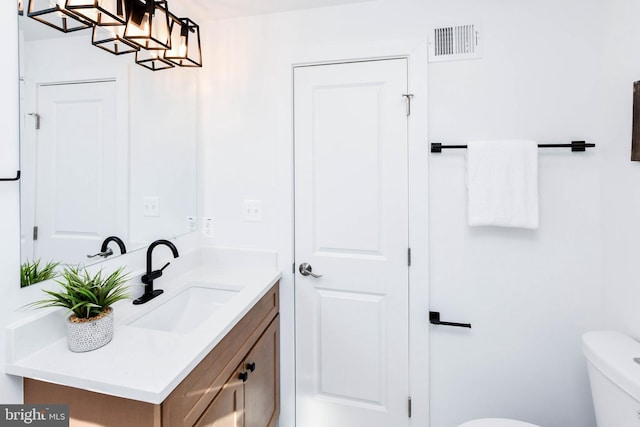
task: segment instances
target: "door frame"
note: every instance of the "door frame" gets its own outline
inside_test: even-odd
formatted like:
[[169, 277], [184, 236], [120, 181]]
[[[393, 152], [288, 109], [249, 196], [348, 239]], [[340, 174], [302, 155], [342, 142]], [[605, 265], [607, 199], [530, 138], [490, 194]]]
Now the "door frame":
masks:
[[288, 58], [281, 58], [280, 86], [289, 89], [288, 97], [281, 96], [278, 117], [279, 141], [277, 154], [279, 219], [278, 226], [278, 267], [283, 273], [281, 284], [281, 387], [282, 401], [280, 427], [295, 427], [295, 310], [294, 233], [294, 155], [293, 79], [294, 67], [302, 66], [387, 59], [406, 58], [408, 62], [408, 73], [409, 91], [413, 96], [408, 124], [409, 212], [409, 242], [412, 252], [412, 262], [409, 271], [409, 393], [412, 404], [411, 426], [429, 426], [429, 330], [428, 313], [429, 307], [428, 172], [429, 152], [427, 120], [428, 116], [427, 94], [428, 40], [420, 38], [404, 39], [309, 47], [292, 52]]

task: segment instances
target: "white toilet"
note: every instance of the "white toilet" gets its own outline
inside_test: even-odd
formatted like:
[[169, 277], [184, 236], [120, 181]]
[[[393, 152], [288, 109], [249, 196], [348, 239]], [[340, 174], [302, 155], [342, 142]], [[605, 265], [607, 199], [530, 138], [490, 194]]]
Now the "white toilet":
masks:
[[508, 419], [488, 418], [483, 418], [469, 421], [462, 424], [458, 427], [539, 427], [539, 426], [532, 424], [520, 421]]
[[640, 425], [640, 343], [629, 337], [618, 332], [602, 331], [596, 331], [583, 334], [583, 350], [587, 360], [590, 383], [597, 423], [597, 427], [635, 427]]

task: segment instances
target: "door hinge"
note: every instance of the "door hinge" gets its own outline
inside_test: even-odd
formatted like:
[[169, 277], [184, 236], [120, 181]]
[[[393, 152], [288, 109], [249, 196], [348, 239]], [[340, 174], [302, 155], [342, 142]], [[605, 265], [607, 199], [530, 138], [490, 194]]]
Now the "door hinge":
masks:
[[292, 263], [292, 273], [295, 274], [295, 263], [296, 262]]
[[34, 121], [35, 129], [38, 130], [40, 129], [40, 115], [37, 113], [28, 113], [29, 116], [33, 116], [34, 117]]
[[39, 227], [35, 226], [33, 228], [33, 239], [34, 241], [38, 240], [38, 228]]
[[412, 414], [412, 404], [411, 397], [409, 397], [408, 400], [408, 417], [411, 418]]
[[404, 94], [401, 96], [405, 97], [406, 101], [406, 116], [409, 117], [411, 113], [411, 103], [412, 97], [415, 95], [411, 94]]
[[411, 248], [408, 248], [407, 257], [408, 255], [408, 266], [410, 267], [412, 263], [412, 255]]

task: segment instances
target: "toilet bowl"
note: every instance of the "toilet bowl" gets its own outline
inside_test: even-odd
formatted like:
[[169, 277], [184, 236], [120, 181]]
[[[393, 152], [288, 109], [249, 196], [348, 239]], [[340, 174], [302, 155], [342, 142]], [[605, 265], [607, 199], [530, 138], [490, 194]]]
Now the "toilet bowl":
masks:
[[498, 418], [484, 418], [468, 421], [458, 426], [461, 427], [540, 427], [533, 424], [515, 420]]
[[633, 339], [618, 332], [606, 331], [596, 331], [583, 334], [583, 351], [587, 361], [588, 372], [597, 423], [597, 427], [635, 427], [639, 425], [638, 414], [640, 414], [640, 343]]

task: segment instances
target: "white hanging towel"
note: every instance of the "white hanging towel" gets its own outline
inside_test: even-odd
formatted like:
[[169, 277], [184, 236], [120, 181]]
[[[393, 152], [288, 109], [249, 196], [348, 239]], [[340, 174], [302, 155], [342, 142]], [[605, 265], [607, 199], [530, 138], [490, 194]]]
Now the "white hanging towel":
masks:
[[539, 221], [538, 212], [538, 149], [536, 141], [524, 140], [502, 140], [498, 141], [468, 141], [467, 158], [468, 217], [469, 226], [498, 226], [537, 229]]

